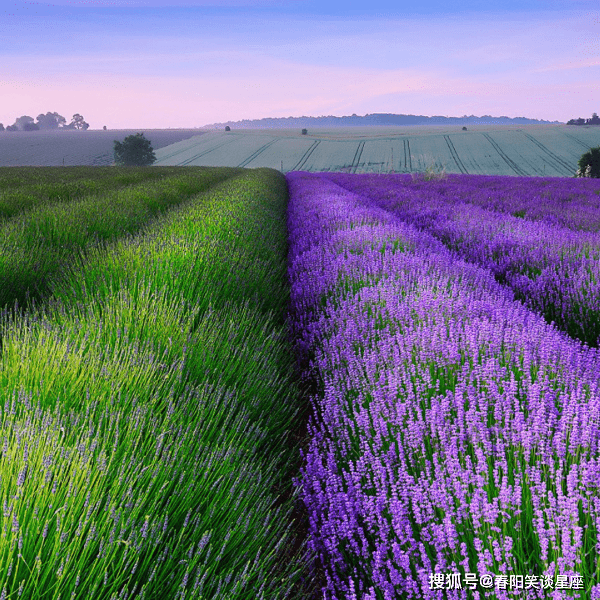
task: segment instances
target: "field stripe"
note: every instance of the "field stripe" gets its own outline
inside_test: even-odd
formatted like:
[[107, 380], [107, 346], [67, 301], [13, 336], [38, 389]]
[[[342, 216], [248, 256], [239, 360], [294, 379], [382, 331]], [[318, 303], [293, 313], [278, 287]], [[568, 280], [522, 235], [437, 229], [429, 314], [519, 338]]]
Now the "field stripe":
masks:
[[[159, 161], [161, 161], [165, 159], [169, 159], [190, 150], [190, 146], [185, 146], [187, 147], [177, 149], [172, 151], [170, 154], [166, 155], [161, 155]], [[220, 144], [220, 145], [207, 151], [211, 151], [218, 148], [222, 146], [224, 144]], [[187, 140], [183, 140], [181, 141], [185, 141]]]
[[412, 172], [412, 162], [410, 150], [409, 139], [405, 139], [404, 142], [405, 164], [405, 165], [408, 169], [409, 172]]
[[275, 138], [258, 149], [246, 159], [239, 164], [238, 167], [244, 167], [248, 164], [255, 158], [258, 156], [265, 150], [275, 143], [279, 139]]
[[466, 168], [460, 159], [456, 150], [448, 134], [443, 136], [447, 144], [451, 154], [459, 170], [464, 174], [469, 174]]
[[351, 167], [352, 173], [356, 173], [356, 171], [360, 162], [360, 160], [362, 153], [364, 149], [365, 141], [361, 141], [358, 145]]
[[[179, 166], [184, 166], [188, 165], [193, 162], [197, 159], [218, 149], [225, 145], [236, 140], [233, 139], [217, 146], [201, 152], [186, 160], [181, 162]], [[189, 151], [189, 148], [185, 149]], [[182, 152], [186, 150], [182, 150]]]
[[529, 139], [545, 153], [550, 159], [554, 160], [557, 165], [557, 170], [561, 171], [563, 169], [565, 170], [567, 176], [572, 175], [572, 166], [570, 165], [564, 160], [549, 150], [546, 146], [529, 134], [521, 130], [522, 134]]
[[293, 167], [292, 171], [300, 170], [306, 163], [308, 159], [315, 149], [320, 144], [321, 140], [316, 140], [306, 151], [297, 164]]
[[518, 175], [527, 177], [529, 175], [525, 172], [513, 161], [504, 153], [496, 141], [487, 133], [483, 133], [483, 135], [490, 143], [500, 156], [513, 171]]
[[592, 147], [587, 144], [574, 136], [570, 134], [563, 132], [562, 131], [563, 134], [579, 144], [584, 148], [589, 151]]

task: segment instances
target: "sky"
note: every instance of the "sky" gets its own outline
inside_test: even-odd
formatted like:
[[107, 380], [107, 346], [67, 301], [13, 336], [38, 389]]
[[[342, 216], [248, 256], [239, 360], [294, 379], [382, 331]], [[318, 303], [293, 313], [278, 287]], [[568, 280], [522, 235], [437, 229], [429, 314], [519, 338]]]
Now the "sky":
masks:
[[0, 122], [7, 126], [22, 116], [56, 111], [70, 122], [75, 113], [81, 114], [92, 129], [191, 128], [221, 122], [265, 118], [383, 113], [454, 116], [475, 115], [522, 117], [564, 122], [600, 111], [600, 5], [597, 0], [419, 0], [370, 0], [341, 2], [326, 0], [66, 0], [42, 2], [5, 0], [0, 4]]

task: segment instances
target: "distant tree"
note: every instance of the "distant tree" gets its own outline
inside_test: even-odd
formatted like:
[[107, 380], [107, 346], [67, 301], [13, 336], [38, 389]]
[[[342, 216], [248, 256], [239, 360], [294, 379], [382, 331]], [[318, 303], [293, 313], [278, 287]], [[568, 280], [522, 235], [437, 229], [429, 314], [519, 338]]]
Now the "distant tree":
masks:
[[68, 128], [82, 129], [87, 130], [89, 127], [89, 125], [80, 114], [76, 113], [78, 114], [73, 115], [72, 121], [69, 127]]
[[6, 127], [6, 131], [17, 131], [19, 130], [17, 126], [15, 125], [10, 125]]
[[226, 126], [225, 129], [225, 131], [231, 131], [230, 126]]
[[594, 125], [600, 125], [600, 117], [598, 117], [597, 113], [594, 112], [591, 118], [586, 121], [587, 124]]
[[572, 119], [567, 122], [567, 125], [581, 125], [585, 124], [585, 119], [579, 118], [577, 119]]
[[23, 126], [23, 131], [35, 131], [40, 129], [39, 125], [33, 122], [25, 122]]
[[467, 131], [467, 127], [465, 126], [463, 126], [462, 129], [463, 131]]
[[1, 122], [0, 125], [0, 131], [5, 131], [4, 125]]
[[307, 129], [302, 129], [302, 135], [307, 135]]
[[103, 126], [103, 130], [106, 131], [107, 129], [107, 127], [105, 126]]
[[54, 130], [58, 129], [66, 124], [66, 119], [62, 116], [56, 112], [51, 113], [47, 112], [45, 115], [43, 114], [38, 115], [36, 119], [37, 119], [38, 123], [40, 129], [49, 130]]
[[147, 166], [155, 162], [156, 158], [150, 141], [144, 137], [144, 133], [138, 133], [134, 135], [127, 136], [122, 143], [114, 140], [114, 152], [115, 164], [118, 166]]
[[578, 163], [578, 170], [575, 176], [578, 177], [583, 177], [600, 178], [600, 147], [596, 147], [582, 155]]
[[14, 124], [13, 125], [14, 129], [11, 130], [13, 131], [17, 131], [21, 130], [21, 131], [25, 130], [25, 126], [29, 123], [33, 124], [34, 123], [34, 119], [29, 116], [25, 115], [16, 119]]

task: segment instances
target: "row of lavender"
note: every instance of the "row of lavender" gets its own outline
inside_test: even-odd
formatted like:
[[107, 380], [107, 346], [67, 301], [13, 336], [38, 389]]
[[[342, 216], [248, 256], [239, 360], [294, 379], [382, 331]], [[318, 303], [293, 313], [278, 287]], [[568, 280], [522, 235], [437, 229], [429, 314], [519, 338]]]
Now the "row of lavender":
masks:
[[[463, 192], [474, 179], [469, 176], [447, 182], [443, 189], [438, 182], [423, 182], [418, 185], [409, 184], [406, 178], [394, 177], [352, 176], [336, 174], [326, 176], [344, 188], [368, 197], [378, 206], [392, 211], [404, 221], [430, 233], [466, 259], [491, 270], [499, 282], [509, 286], [526, 305], [569, 334], [591, 346], [600, 344], [600, 239], [596, 232], [576, 230], [548, 222], [551, 216], [560, 210], [561, 200], [547, 201], [545, 206], [550, 208], [543, 221], [533, 221], [476, 205], [465, 199]], [[486, 177], [480, 177], [481, 183], [480, 195], [494, 193], [487, 190]], [[517, 206], [514, 194], [506, 194], [506, 206]], [[589, 180], [568, 180], [578, 186], [591, 184]], [[504, 189], [498, 184], [497, 204], [501, 204], [499, 197]], [[596, 222], [600, 212], [595, 204]], [[516, 182], [517, 190], [525, 184]], [[534, 186], [530, 177], [529, 186]]]
[[599, 480], [600, 354], [560, 332], [514, 299], [511, 291], [497, 283], [489, 271], [464, 261], [442, 243], [318, 174], [288, 173], [290, 196], [288, 219], [293, 326], [300, 366], [316, 385], [310, 426], [311, 442], [297, 481], [309, 513], [310, 543], [319, 556], [326, 576], [325, 599], [357, 598], [361, 600], [503, 598], [600, 598], [598, 575], [600, 516]]
[[[400, 182], [410, 183], [413, 193], [425, 197], [441, 195], [455, 202], [462, 202], [494, 210], [504, 214], [535, 221], [541, 221], [575, 230], [600, 231], [600, 180], [589, 178], [571, 178], [509, 177], [503, 176], [450, 174], [441, 178], [428, 181], [413, 175], [383, 175], [377, 177], [377, 182], [395, 186]], [[366, 175], [361, 178], [372, 183], [375, 178], [371, 175]]]

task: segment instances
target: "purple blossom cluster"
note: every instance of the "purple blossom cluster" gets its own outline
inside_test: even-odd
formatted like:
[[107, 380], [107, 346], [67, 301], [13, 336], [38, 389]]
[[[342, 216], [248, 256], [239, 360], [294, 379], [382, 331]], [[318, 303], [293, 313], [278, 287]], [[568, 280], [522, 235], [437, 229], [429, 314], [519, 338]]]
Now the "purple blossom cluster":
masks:
[[[573, 230], [600, 231], [600, 181], [593, 179], [522, 177], [447, 174], [444, 178], [424, 181], [403, 174], [385, 175], [362, 174], [355, 180], [370, 186], [374, 183], [395, 187], [400, 183], [409, 183], [414, 194], [426, 198], [432, 195], [446, 197], [454, 202], [467, 203], [528, 220], [563, 226]], [[339, 183], [349, 179], [341, 174], [330, 174], [330, 178]]]
[[[520, 300], [570, 335], [592, 346], [600, 344], [600, 243], [596, 232], [574, 230], [547, 220], [535, 221], [521, 218], [477, 205], [463, 198], [466, 193], [461, 180], [471, 181], [471, 177], [455, 178], [448, 182], [422, 182], [416, 186], [409, 184], [405, 178], [362, 176], [337, 174], [328, 176], [331, 180], [349, 190], [368, 197], [379, 207], [390, 210], [402, 220], [428, 232], [469, 261], [490, 269], [500, 282], [512, 288]], [[596, 221], [600, 220], [599, 197], [593, 207]], [[492, 185], [501, 178], [478, 177], [482, 180], [493, 179]], [[553, 207], [557, 210], [561, 203], [558, 199]]]
[[[505, 599], [523, 597], [523, 589], [431, 589], [432, 574], [459, 574], [466, 580], [474, 574], [546, 582], [544, 587], [532, 583], [526, 598], [600, 598], [597, 570], [600, 526], [600, 354], [559, 331], [515, 299], [512, 290], [498, 283], [488, 269], [467, 262], [432, 236], [416, 229], [362, 196], [342, 188], [322, 174], [288, 173], [290, 197], [288, 217], [292, 323], [299, 362], [316, 387], [309, 430], [311, 440], [297, 481], [309, 516], [309, 542], [320, 558], [326, 580], [324, 599]], [[551, 581], [584, 581], [581, 589], [549, 588]]]

